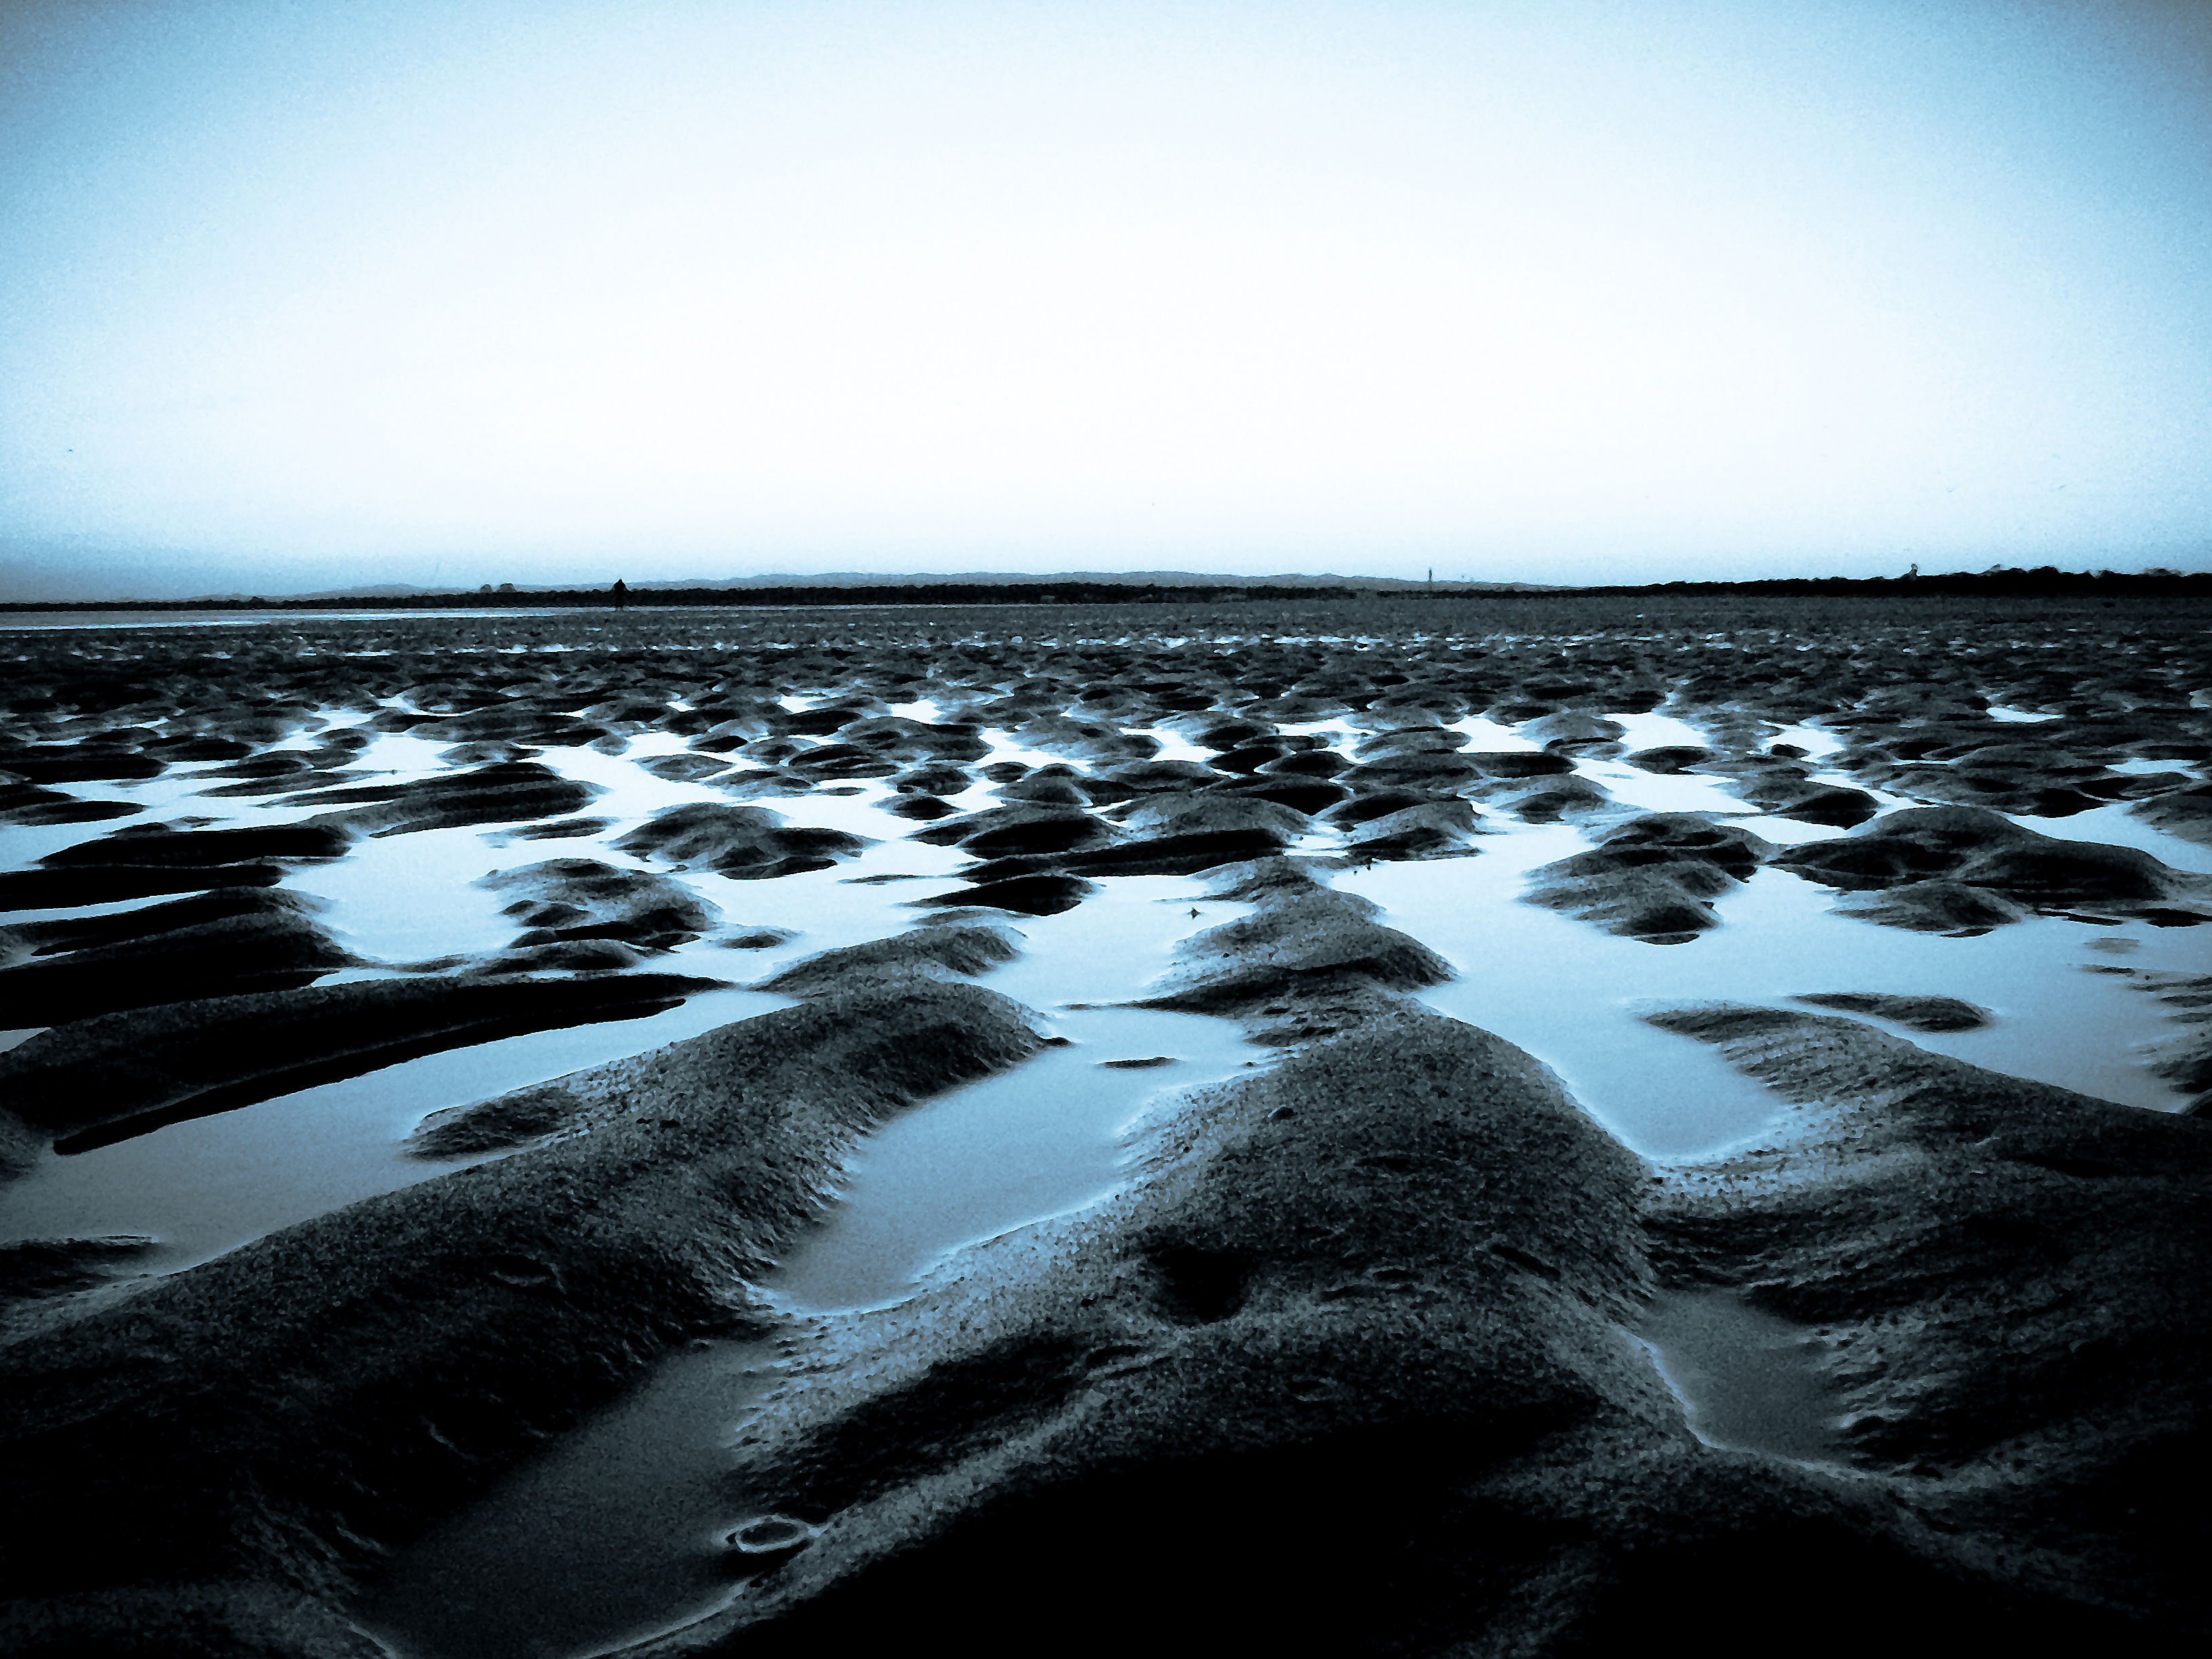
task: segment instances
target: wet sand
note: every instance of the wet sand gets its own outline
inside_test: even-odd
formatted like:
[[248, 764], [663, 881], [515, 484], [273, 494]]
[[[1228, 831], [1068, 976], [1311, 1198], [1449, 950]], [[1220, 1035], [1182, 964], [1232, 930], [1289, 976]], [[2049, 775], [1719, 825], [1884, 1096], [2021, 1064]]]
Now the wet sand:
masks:
[[0, 763], [0, 1429], [14, 1470], [0, 1645], [21, 1653], [487, 1656], [863, 1651], [942, 1620], [981, 1644], [1120, 1650], [1124, 1626], [1066, 1627], [1129, 1543], [1202, 1526], [1203, 1560], [1176, 1558], [1167, 1650], [1606, 1652], [1644, 1638], [1654, 1595], [1727, 1575], [1735, 1652], [1784, 1619], [1816, 1653], [1989, 1641], [2192, 1651], [2209, 1632], [2194, 1531], [2212, 1249], [2204, 1007], [2212, 994], [2212, 618], [2175, 606], [1749, 604], [1720, 614], [1652, 599], [1249, 606], [473, 615], [2, 631], [10, 717]]

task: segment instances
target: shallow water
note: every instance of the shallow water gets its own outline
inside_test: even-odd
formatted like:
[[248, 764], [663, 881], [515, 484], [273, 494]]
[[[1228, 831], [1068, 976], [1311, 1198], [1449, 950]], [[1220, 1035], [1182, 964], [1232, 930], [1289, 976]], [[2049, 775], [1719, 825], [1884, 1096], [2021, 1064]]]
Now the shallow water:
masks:
[[2014, 814], [2014, 822], [2055, 838], [2132, 847], [2149, 853], [2174, 868], [2200, 873], [2212, 872], [2212, 848], [2196, 844], [2160, 830], [2129, 814], [2122, 805], [2106, 805], [2066, 817], [2051, 818]]
[[[2130, 966], [2194, 971], [2206, 965], [2199, 930], [2036, 919], [1968, 940], [1910, 933], [1832, 915], [1828, 891], [1771, 867], [1717, 902], [1724, 926], [1687, 945], [1655, 947], [1518, 902], [1529, 870], [1588, 844], [1580, 830], [1489, 813], [1474, 857], [1344, 870], [1334, 878], [1460, 967], [1461, 978], [1422, 994], [1430, 1006], [1511, 1039], [1554, 1067], [1585, 1108], [1641, 1153], [1667, 1160], [1708, 1154], [1756, 1133], [1775, 1103], [1704, 1045], [1654, 1030], [1636, 1016], [1645, 1000], [1780, 1001], [1796, 992], [1856, 990], [1960, 995], [1998, 1014], [1990, 1029], [1911, 1039], [1974, 1063], [2140, 1106], [2172, 1109], [2182, 1099], [2140, 1063], [2165, 1030], [2158, 1007], [2115, 977], [2080, 971], [2124, 951]], [[394, 1140], [428, 1113], [662, 1042], [781, 1000], [720, 992], [653, 1019], [536, 1034], [416, 1061], [46, 1164], [0, 1201], [0, 1237], [63, 1231], [155, 1232], [184, 1259], [436, 1171], [397, 1153]], [[574, 841], [527, 842], [496, 824], [362, 839], [342, 861], [297, 867], [284, 884], [325, 901], [319, 915], [343, 944], [374, 963], [495, 951], [516, 933], [481, 876], [555, 857], [588, 857], [626, 869], [658, 867], [609, 845], [637, 822], [672, 805], [726, 799], [710, 784], [670, 782], [636, 761], [685, 749], [671, 733], [648, 733], [612, 755], [586, 748], [541, 750], [539, 760], [602, 791], [583, 812], [612, 825]], [[757, 883], [690, 870], [674, 876], [721, 908], [726, 930], [784, 927], [796, 937], [769, 951], [725, 952], [703, 941], [647, 965], [750, 983], [818, 951], [878, 938], [922, 919], [906, 902], [958, 890], [964, 853], [905, 838], [913, 826], [885, 815], [882, 780], [757, 803], [793, 823], [861, 834], [873, 844], [835, 868]], [[1164, 967], [1175, 939], [1246, 910], [1209, 899], [1182, 878], [1115, 878], [1078, 909], [1051, 918], [1009, 918], [1029, 941], [1024, 956], [988, 981], [1034, 1006], [1125, 998]], [[1577, 768], [1627, 807], [1724, 814], [1779, 843], [1826, 838], [1841, 831], [1756, 813], [1714, 777], [1658, 775], [1587, 757]], [[203, 796], [221, 765], [206, 763], [148, 781], [75, 786], [88, 797], [146, 799], [165, 815], [239, 824], [292, 821], [325, 810], [308, 799]], [[2178, 868], [2212, 872], [2212, 850], [2180, 841], [2109, 806], [2062, 820], [2020, 820], [2047, 834], [2142, 847]], [[380, 732], [348, 769], [380, 781], [434, 775], [445, 743]], [[0, 857], [15, 866], [112, 829], [97, 824], [0, 830]], [[1615, 714], [1634, 746], [1702, 740], [1698, 729], [1669, 714]], [[1533, 749], [1517, 732], [1479, 716], [1454, 723], [1477, 748]], [[1059, 762], [993, 730], [989, 761]], [[1000, 803], [981, 781], [953, 799], [968, 811]], [[1168, 756], [1206, 756], [1172, 732], [1150, 727]], [[166, 902], [159, 896], [62, 914], [99, 914]], [[332, 730], [360, 715], [328, 708], [317, 717]], [[928, 718], [935, 704], [908, 702], [900, 710]], [[1354, 738], [1340, 721], [1309, 728]]]
[[0, 1214], [0, 1239], [149, 1234], [162, 1243], [155, 1267], [177, 1269], [276, 1230], [368, 1197], [444, 1175], [460, 1164], [410, 1158], [402, 1149], [404, 1137], [427, 1115], [678, 1041], [789, 1003], [787, 998], [735, 989], [696, 995], [680, 1007], [649, 1018], [545, 1030], [441, 1052], [235, 1109], [172, 1125], [82, 1153], [50, 1157], [10, 1189]]
[[[423, 1057], [226, 1113], [188, 1121], [88, 1152], [50, 1158], [0, 1195], [0, 1239], [128, 1233], [161, 1237], [163, 1261], [179, 1266], [334, 1207], [438, 1175], [451, 1166], [406, 1158], [398, 1143], [428, 1114], [617, 1059], [787, 1004], [790, 999], [735, 988], [693, 996], [684, 1006], [648, 1018], [538, 1032]], [[503, 826], [471, 826], [359, 839], [341, 860], [295, 866], [282, 885], [322, 900], [316, 915], [342, 945], [378, 964], [496, 951], [520, 931], [477, 879], [492, 872], [559, 857], [589, 857], [623, 868], [657, 867], [606, 844], [664, 805], [726, 799], [704, 786], [667, 783], [623, 758], [576, 750], [556, 751], [546, 763], [606, 791], [586, 811], [616, 823], [594, 836], [548, 842], [507, 839]], [[913, 922], [898, 901], [945, 885], [936, 879], [895, 888], [853, 884], [880, 866], [933, 878], [965, 861], [957, 850], [889, 840], [836, 868], [763, 882], [738, 881], [708, 872], [676, 872], [677, 878], [720, 906], [731, 929], [786, 927], [798, 936], [769, 951], [735, 952], [702, 940], [643, 963], [645, 969], [750, 983], [806, 955], [883, 936]], [[78, 793], [122, 799], [156, 794], [166, 817], [215, 818], [217, 827], [293, 821], [329, 809], [242, 797], [205, 798], [198, 790], [228, 782], [212, 763], [136, 784], [77, 785]], [[356, 763], [383, 782], [435, 774], [443, 745], [404, 733], [382, 733]], [[862, 797], [801, 797], [776, 804], [788, 821], [883, 832], [894, 823]], [[112, 829], [111, 824], [0, 830], [0, 857], [17, 866]], [[172, 901], [162, 896], [69, 910], [9, 912], [8, 922], [125, 912]], [[374, 966], [326, 975], [325, 984], [390, 971]]]
[[[830, 1313], [886, 1306], [913, 1295], [930, 1270], [966, 1245], [1092, 1204], [1115, 1188], [1123, 1175], [1125, 1137], [1152, 1098], [1232, 1077], [1257, 1057], [1235, 1025], [1202, 1016], [1146, 1009], [1105, 1008], [1056, 1012], [1050, 1029], [1073, 1046], [1053, 1049], [1007, 1073], [968, 1086], [898, 1118], [862, 1142], [848, 1163], [839, 1206], [762, 1285], [777, 1307], [796, 1313]], [[1109, 1061], [1166, 1057], [1165, 1066], [1125, 1069]]]
[[[1723, 926], [1686, 944], [1660, 945], [1607, 935], [1559, 913], [1515, 902], [1530, 869], [1580, 848], [1582, 837], [1565, 826], [1534, 826], [1485, 840], [1476, 858], [1342, 871], [1335, 884], [1382, 902], [1387, 921], [1418, 936], [1460, 969], [1460, 978], [1419, 994], [1431, 1006], [1506, 1037], [1553, 1066], [1583, 1107], [1639, 1153], [1668, 1161], [1712, 1155], [1755, 1133], [1777, 1110], [1775, 1098], [1704, 1045], [1649, 1025], [1638, 1016], [1643, 1007], [1712, 1000], [1787, 1005], [1792, 994], [1840, 991], [1954, 995], [1990, 1008], [1998, 1018], [1983, 1030], [1944, 1034], [1899, 1032], [1920, 1045], [1990, 1068], [2152, 1109], [2174, 1109], [2181, 1098], [2140, 1065], [2139, 1048], [2160, 1036], [2158, 1012], [2115, 976], [2086, 974], [2091, 939], [2122, 936], [2138, 941], [2130, 963], [2170, 967], [2204, 960], [2195, 929], [2160, 929], [2137, 921], [2106, 928], [2040, 917], [1969, 939], [1914, 933], [1834, 915], [1828, 890], [1770, 867], [1717, 902]], [[1765, 820], [1741, 820], [1764, 834]]]
[[1638, 714], [1617, 714], [1607, 716], [1626, 728], [1621, 743], [1631, 751], [1653, 748], [1678, 746], [1708, 747], [1712, 738], [1705, 730], [1675, 715], [1653, 711]]

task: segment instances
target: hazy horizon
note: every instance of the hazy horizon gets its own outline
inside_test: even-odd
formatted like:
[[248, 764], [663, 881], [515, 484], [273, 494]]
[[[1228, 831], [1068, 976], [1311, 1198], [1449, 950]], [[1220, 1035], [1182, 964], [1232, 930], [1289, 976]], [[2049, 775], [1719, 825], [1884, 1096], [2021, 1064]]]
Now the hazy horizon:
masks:
[[228, 0], [130, 5], [20, 0], [0, 16], [0, 599], [293, 593], [389, 581], [440, 586], [860, 572], [1160, 570], [1595, 583], [2026, 567], [2212, 568], [2212, 5], [1717, 0], [1022, 4], [368, 0], [341, 7]]

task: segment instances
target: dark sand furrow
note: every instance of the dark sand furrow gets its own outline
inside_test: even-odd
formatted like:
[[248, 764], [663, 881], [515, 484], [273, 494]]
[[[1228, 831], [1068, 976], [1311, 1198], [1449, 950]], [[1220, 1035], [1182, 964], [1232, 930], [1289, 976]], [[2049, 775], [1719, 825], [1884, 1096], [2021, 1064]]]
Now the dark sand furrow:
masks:
[[609, 975], [488, 983], [455, 977], [357, 981], [331, 986], [215, 997], [103, 1015], [50, 1028], [0, 1056], [6, 1116], [40, 1130], [63, 1151], [88, 1148], [187, 1118], [233, 1109], [429, 1053], [536, 1030], [657, 1012], [720, 982], [673, 975]]

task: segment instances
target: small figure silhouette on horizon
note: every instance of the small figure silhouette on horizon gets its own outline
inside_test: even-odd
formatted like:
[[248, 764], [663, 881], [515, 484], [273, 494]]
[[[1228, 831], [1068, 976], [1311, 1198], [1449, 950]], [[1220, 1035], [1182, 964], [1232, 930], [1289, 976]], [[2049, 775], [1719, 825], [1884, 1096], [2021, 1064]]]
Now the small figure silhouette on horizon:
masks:
[[622, 579], [617, 579], [609, 590], [610, 596], [616, 606], [619, 608], [626, 606], [628, 592], [626, 584]]

